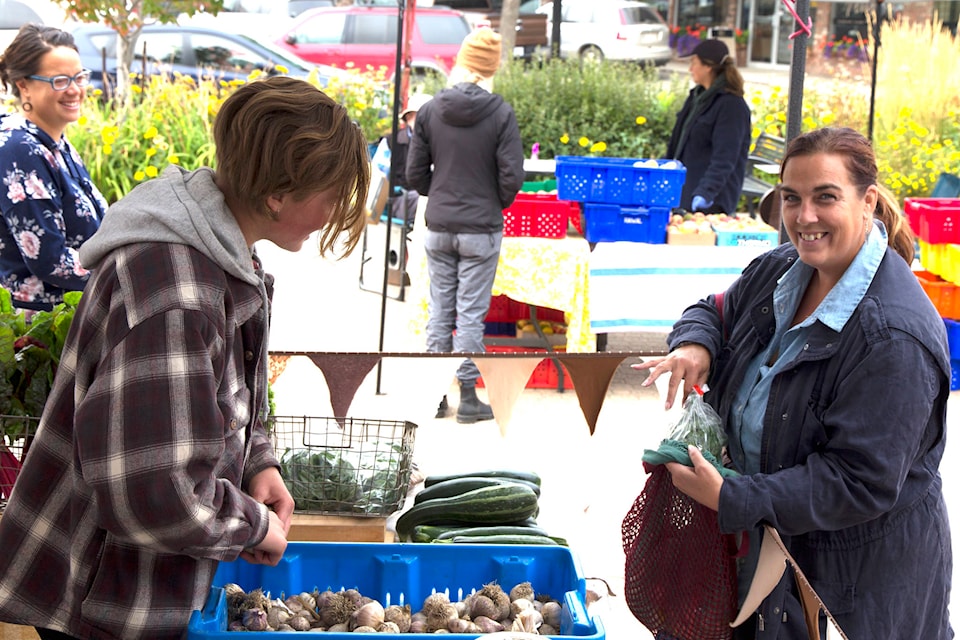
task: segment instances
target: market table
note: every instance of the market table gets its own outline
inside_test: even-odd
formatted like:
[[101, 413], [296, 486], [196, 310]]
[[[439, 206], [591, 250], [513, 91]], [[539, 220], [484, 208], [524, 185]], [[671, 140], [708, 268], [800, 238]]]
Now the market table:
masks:
[[[590, 247], [585, 239], [577, 235], [556, 239], [524, 237], [506, 237], [502, 240], [500, 257], [492, 293], [496, 295], [505, 295], [519, 302], [564, 311], [566, 316], [567, 332], [566, 351], [572, 353], [593, 352], [597, 350], [595, 335], [591, 332], [590, 319], [588, 272], [590, 259]], [[429, 286], [425, 256], [422, 246], [422, 234], [415, 232], [411, 236], [408, 269], [411, 281], [411, 300], [415, 302], [415, 311], [411, 317], [411, 330], [421, 334], [426, 326]], [[416, 228], [423, 228], [422, 207], [426, 198], [421, 198]]]
[[687, 307], [709, 294], [725, 291], [752, 259], [771, 248], [766, 246], [693, 246], [615, 242], [596, 244], [589, 257], [589, 308], [590, 328], [593, 333], [669, 330]]

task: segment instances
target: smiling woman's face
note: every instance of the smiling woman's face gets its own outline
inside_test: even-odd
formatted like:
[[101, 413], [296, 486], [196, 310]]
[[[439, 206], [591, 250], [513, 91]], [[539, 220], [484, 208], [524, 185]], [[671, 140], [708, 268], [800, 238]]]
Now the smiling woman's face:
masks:
[[[55, 139], [60, 137], [68, 124], [79, 119], [82, 105], [85, 95], [85, 89], [72, 81], [64, 91], [55, 91], [48, 81], [27, 78], [19, 81], [22, 106], [31, 105], [23, 110], [27, 118]], [[43, 55], [35, 75], [50, 78], [60, 75], [74, 77], [83, 70], [79, 55], [73, 48], [60, 46], [52, 49]]]
[[816, 269], [831, 282], [838, 281], [855, 257], [864, 242], [877, 203], [878, 193], [876, 186], [870, 186], [862, 197], [852, 183], [842, 155], [818, 153], [791, 157], [784, 167], [780, 189], [782, 198], [782, 220], [791, 241], [797, 248], [801, 260]]

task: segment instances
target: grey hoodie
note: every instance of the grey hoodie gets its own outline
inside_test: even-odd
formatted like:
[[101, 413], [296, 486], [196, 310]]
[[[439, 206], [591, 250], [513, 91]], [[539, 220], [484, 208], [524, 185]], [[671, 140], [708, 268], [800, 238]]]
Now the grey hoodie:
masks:
[[232, 213], [227, 207], [222, 193], [214, 182], [214, 173], [209, 167], [188, 171], [174, 165], [169, 167], [157, 178], [139, 185], [125, 197], [110, 207], [97, 233], [80, 248], [81, 262], [89, 269], [94, 270], [110, 252], [121, 246], [144, 242], [159, 242], [188, 245], [204, 254], [230, 275], [262, 289], [263, 283], [254, 270], [251, 251]]

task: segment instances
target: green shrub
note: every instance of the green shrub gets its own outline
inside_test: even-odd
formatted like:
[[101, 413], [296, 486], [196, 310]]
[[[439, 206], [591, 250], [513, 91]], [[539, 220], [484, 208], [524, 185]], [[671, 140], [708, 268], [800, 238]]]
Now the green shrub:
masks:
[[660, 80], [658, 69], [619, 62], [581, 65], [578, 61], [555, 60], [532, 66], [517, 62], [508, 65], [496, 75], [494, 88], [515, 110], [527, 154], [534, 143], [540, 143], [540, 158], [550, 158], [560, 155], [597, 155], [640, 158], [661, 157], [665, 152], [675, 118], [689, 88], [687, 77], [676, 77], [665, 83]]

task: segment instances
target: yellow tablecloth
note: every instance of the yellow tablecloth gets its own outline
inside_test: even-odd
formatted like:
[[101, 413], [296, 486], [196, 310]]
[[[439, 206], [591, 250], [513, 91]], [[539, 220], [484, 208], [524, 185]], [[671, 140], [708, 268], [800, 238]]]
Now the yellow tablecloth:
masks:
[[[596, 336], [591, 332], [589, 313], [589, 245], [585, 239], [573, 236], [558, 239], [503, 237], [496, 278], [493, 287], [493, 295], [505, 295], [520, 302], [564, 311], [568, 327], [566, 350], [572, 353], [596, 352]], [[412, 330], [421, 334], [426, 326], [429, 285], [426, 264], [426, 257], [422, 250], [422, 234], [420, 225], [412, 235], [408, 269], [411, 279], [412, 300], [418, 307], [412, 319]]]

